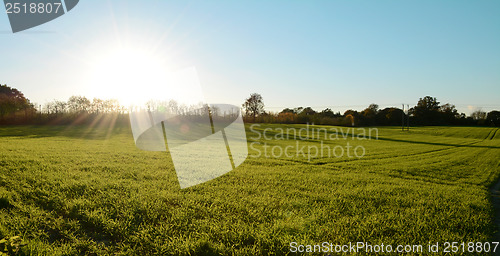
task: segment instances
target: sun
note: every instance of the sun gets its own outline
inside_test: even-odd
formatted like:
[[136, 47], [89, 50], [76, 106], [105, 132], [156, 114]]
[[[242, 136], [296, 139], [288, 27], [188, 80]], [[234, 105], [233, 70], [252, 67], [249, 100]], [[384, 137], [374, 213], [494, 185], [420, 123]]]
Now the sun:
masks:
[[174, 100], [180, 105], [192, 106], [201, 104], [206, 102], [203, 96], [202, 89], [195, 66], [179, 68], [171, 63], [165, 55], [153, 52], [143, 47], [126, 47], [120, 46], [115, 48], [112, 47], [95, 53], [90, 64], [89, 72], [86, 81], [86, 86], [88, 93], [92, 97], [103, 99], [117, 99], [121, 105], [127, 108], [132, 107], [144, 107], [149, 100], [164, 102]]
[[89, 87], [92, 91], [90, 94], [103, 99], [118, 99], [122, 105], [126, 106], [143, 104], [148, 100], [155, 98], [155, 92], [162, 88], [168, 83], [169, 71], [168, 66], [165, 59], [160, 56], [143, 49], [136, 47], [118, 47], [115, 49], [110, 49], [102, 54], [92, 62], [89, 77]]

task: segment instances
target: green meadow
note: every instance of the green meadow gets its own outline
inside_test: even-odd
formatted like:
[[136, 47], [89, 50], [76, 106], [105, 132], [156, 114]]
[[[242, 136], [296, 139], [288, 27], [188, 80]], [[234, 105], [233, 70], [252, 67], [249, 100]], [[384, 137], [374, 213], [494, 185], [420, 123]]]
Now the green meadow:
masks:
[[[404, 132], [398, 127], [379, 127], [376, 135], [362, 134], [364, 129], [323, 126], [263, 124], [247, 128], [250, 155], [245, 162], [234, 170], [214, 180], [181, 190], [168, 152], [149, 152], [136, 149], [129, 126], [118, 126], [113, 128], [77, 126], [0, 126], [0, 239], [19, 236], [22, 240], [18, 255], [294, 255], [290, 244], [314, 245], [326, 242], [339, 245], [358, 242], [398, 245], [422, 245], [426, 251], [429, 243], [460, 242], [492, 242], [496, 228], [490, 190], [500, 177], [500, 128], [462, 127], [416, 127]], [[338, 148], [337, 155], [322, 155], [315, 151], [301, 152], [301, 148]], [[338, 153], [348, 143], [351, 148], [365, 149], [362, 157]], [[316, 130], [317, 134], [300, 138], [290, 132], [301, 129]], [[288, 152], [279, 154], [286, 147]]]

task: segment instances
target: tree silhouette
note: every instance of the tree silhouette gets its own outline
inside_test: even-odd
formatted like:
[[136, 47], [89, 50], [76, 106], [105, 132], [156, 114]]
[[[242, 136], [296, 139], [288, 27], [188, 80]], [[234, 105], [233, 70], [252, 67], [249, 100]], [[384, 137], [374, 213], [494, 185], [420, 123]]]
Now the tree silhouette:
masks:
[[246, 115], [249, 116], [249, 115], [253, 117], [253, 122], [255, 122], [257, 116], [263, 113], [264, 113], [264, 106], [263, 99], [261, 95], [257, 93], [252, 93], [249, 98], [246, 99], [244, 104], [242, 105], [245, 110]]
[[12, 88], [6, 85], [0, 85], [0, 119], [2, 119], [8, 115], [14, 114], [19, 111], [23, 111], [27, 114], [27, 111], [35, 111], [32, 105], [26, 97], [21, 92], [14, 88]]
[[414, 108], [410, 109], [410, 113], [417, 119], [417, 121], [423, 124], [437, 124], [439, 121], [439, 114], [440, 104], [435, 97], [425, 96], [424, 98], [420, 98], [417, 104]]
[[492, 111], [487, 114], [487, 118], [486, 118], [489, 123], [489, 125], [500, 126], [500, 111], [494, 111], [496, 110]]
[[376, 121], [376, 116], [379, 110], [379, 106], [376, 104], [370, 104], [369, 107], [360, 112], [361, 115], [360, 115], [362, 123], [360, 124], [365, 125], [374, 125]]
[[481, 110], [478, 110], [474, 111], [471, 115], [471, 117], [475, 120], [485, 120], [487, 116], [486, 112], [485, 112]]
[[88, 112], [90, 109], [91, 105], [91, 101], [86, 98], [87, 97], [79, 96], [71, 96], [68, 101], [67, 103], [70, 110], [75, 113], [81, 113]]
[[442, 120], [447, 122], [447, 124], [451, 124], [455, 122], [456, 119], [460, 118], [460, 116], [455, 106], [456, 105], [453, 105], [448, 103], [441, 106], [440, 106], [439, 110], [441, 114], [442, 118]]

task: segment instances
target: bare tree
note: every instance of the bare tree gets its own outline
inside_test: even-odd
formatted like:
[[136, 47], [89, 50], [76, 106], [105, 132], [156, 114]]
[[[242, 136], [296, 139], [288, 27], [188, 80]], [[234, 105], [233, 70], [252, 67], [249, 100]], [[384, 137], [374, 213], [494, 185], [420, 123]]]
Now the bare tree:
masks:
[[249, 98], [248, 97], [243, 105], [242, 105], [245, 110], [246, 115], [249, 116], [253, 116], [253, 122], [255, 122], [257, 116], [263, 113], [264, 113], [264, 104], [263, 99], [261, 95], [257, 93], [252, 93]]
[[68, 106], [70, 110], [71, 111], [76, 113], [79, 112], [87, 112], [90, 110], [91, 104], [90, 99], [89, 101], [86, 97], [80, 96], [71, 96], [68, 101]]
[[104, 105], [105, 101], [97, 98], [95, 98], [92, 100], [91, 107], [91, 112], [98, 114], [104, 112]]
[[478, 110], [474, 111], [471, 115], [471, 117], [475, 120], [482, 120], [486, 119], [487, 115], [486, 112], [485, 112], [481, 110]]
[[67, 110], [67, 103], [63, 101], [55, 100], [53, 103], [55, 109], [56, 115], [60, 113], [65, 113]]

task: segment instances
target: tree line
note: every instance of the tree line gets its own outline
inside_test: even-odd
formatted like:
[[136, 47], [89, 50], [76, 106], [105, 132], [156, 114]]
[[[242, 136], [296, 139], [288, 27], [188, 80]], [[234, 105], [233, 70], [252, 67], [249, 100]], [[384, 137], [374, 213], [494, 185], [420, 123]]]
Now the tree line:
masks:
[[[304, 107], [286, 108], [279, 112], [271, 112], [265, 111], [263, 98], [259, 93], [252, 93], [243, 104], [245, 122], [300, 124], [311, 123], [325, 125], [356, 126], [374, 126], [401, 125], [403, 119], [408, 120], [411, 125], [465, 125], [500, 126], [500, 111], [493, 110], [488, 113], [480, 110], [474, 112], [469, 116], [458, 112], [454, 105], [447, 103], [442, 105], [435, 97], [427, 96], [420, 98], [416, 105], [406, 112], [399, 108], [391, 107], [380, 109], [377, 104], [371, 104], [363, 111], [347, 110], [342, 114], [327, 108], [321, 111], [316, 111], [310, 107]], [[18, 90], [5, 85], [0, 85], [0, 124], [80, 124], [91, 123], [105, 116], [113, 116], [113, 120], [124, 123], [128, 123], [128, 109], [123, 106], [116, 100], [106, 100], [95, 98], [91, 100], [83, 96], [72, 96], [66, 101], [55, 100], [41, 105], [33, 104]], [[147, 110], [157, 110], [168, 111], [176, 114], [193, 112], [193, 106], [183, 106], [172, 100], [167, 102], [161, 102], [149, 101], [146, 106]], [[212, 108], [213, 116], [218, 109]]]
[[18, 90], [5, 85], [0, 85], [0, 124], [81, 124], [90, 123], [105, 116], [114, 116], [113, 119], [122, 122], [128, 121], [126, 113], [126, 108], [120, 105], [118, 101], [113, 99], [109, 100], [104, 100], [96, 98], [90, 100], [83, 96], [72, 96], [66, 101], [56, 100], [40, 105], [32, 103]]
[[221, 109], [216, 105], [209, 105], [201, 103], [190, 105], [181, 104], [174, 100], [163, 101], [153, 100], [148, 101], [142, 106], [136, 106], [132, 109], [120, 105], [119, 101], [115, 99], [105, 100], [97, 98], [91, 100], [83, 96], [72, 96], [66, 101], [56, 100], [40, 105], [32, 103], [19, 91], [6, 85], [0, 85], [0, 124], [49, 124], [54, 125], [77, 124], [92, 124], [107, 120], [112, 120], [116, 123], [129, 124], [129, 118], [128, 113], [131, 111], [143, 111], [160, 112], [164, 114], [175, 115], [179, 115], [189, 118], [197, 118], [210, 115], [220, 121], [228, 119], [235, 118], [233, 113], [227, 109]]
[[477, 125], [484, 126], [500, 126], [500, 111], [493, 110], [488, 113], [480, 110], [475, 111], [469, 116], [458, 112], [455, 105], [447, 103], [442, 105], [435, 97], [427, 96], [420, 98], [416, 105], [405, 112], [401, 108], [391, 107], [380, 109], [377, 104], [371, 104], [365, 109], [361, 111], [352, 110], [348, 110], [343, 113], [332, 111], [329, 107], [321, 111], [316, 111], [310, 107], [306, 107], [286, 108], [279, 112], [268, 112], [264, 110], [264, 104], [262, 96], [256, 93], [252, 93], [242, 106], [245, 112], [244, 121], [249, 122], [272, 123], [297, 124], [302, 124], [311, 123], [323, 125], [356, 126], [382, 126], [401, 125], [404, 119], [406, 123], [408, 119], [411, 125], [450, 125], [473, 126]]

